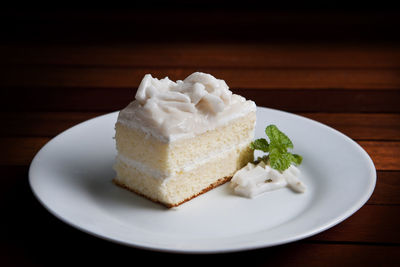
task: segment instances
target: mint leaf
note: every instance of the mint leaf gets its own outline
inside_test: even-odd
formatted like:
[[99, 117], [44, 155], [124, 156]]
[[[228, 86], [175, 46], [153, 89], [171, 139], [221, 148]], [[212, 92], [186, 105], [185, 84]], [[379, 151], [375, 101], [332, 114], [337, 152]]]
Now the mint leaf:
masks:
[[301, 156], [297, 154], [291, 154], [292, 156], [292, 162], [297, 165], [300, 165], [302, 162], [302, 156]]
[[272, 149], [269, 154], [270, 164], [272, 168], [281, 171], [283, 171], [290, 167], [291, 161], [292, 161], [292, 157], [290, 153], [279, 151], [279, 149], [275, 149], [277, 148], [273, 149]]
[[250, 144], [250, 148], [257, 150], [260, 150], [264, 152], [268, 152], [269, 150], [269, 145], [267, 140], [263, 138], [259, 138], [261, 139], [257, 139]]
[[270, 125], [268, 126], [267, 126], [265, 131], [270, 140], [271, 144], [273, 143], [276, 147], [277, 146], [281, 147], [285, 149], [289, 148], [293, 148], [293, 144], [289, 138], [274, 125]]
[[289, 137], [282, 132], [274, 125], [268, 125], [265, 130], [270, 142], [263, 138], [257, 139], [250, 144], [251, 149], [260, 150], [264, 152], [269, 152], [269, 154], [262, 157], [258, 157], [257, 162], [264, 161], [267, 165], [268, 161], [272, 168], [282, 172], [288, 168], [289, 168], [292, 163], [296, 165], [300, 165], [302, 161], [302, 157], [297, 154], [292, 154], [286, 150], [293, 148], [293, 144]]

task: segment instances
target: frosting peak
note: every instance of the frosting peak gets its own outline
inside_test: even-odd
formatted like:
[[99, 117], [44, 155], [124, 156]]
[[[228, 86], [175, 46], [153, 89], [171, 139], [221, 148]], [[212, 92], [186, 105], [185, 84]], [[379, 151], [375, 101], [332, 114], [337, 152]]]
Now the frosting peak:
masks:
[[160, 80], [153, 78], [150, 74], [146, 74], [139, 86], [135, 99], [146, 108], [154, 108], [155, 104], [165, 112], [170, 113], [175, 109], [179, 111], [194, 113], [198, 109], [205, 113], [217, 113], [223, 111], [226, 105], [229, 105], [232, 94], [224, 80], [217, 79], [211, 75], [199, 72], [195, 72], [182, 81], [173, 82], [167, 77]]
[[183, 80], [171, 81], [168, 77], [161, 79], [154, 78], [149, 74], [145, 75], [139, 86], [133, 102], [120, 112], [118, 120], [119, 122], [128, 126], [141, 129], [165, 141], [171, 141], [178, 138], [187, 136], [188, 137], [204, 132], [237, 117], [241, 116], [251, 111], [255, 111], [255, 105], [253, 101], [246, 101], [246, 99], [238, 95], [232, 94], [224, 80], [217, 79], [209, 74], [199, 72], [195, 72]]

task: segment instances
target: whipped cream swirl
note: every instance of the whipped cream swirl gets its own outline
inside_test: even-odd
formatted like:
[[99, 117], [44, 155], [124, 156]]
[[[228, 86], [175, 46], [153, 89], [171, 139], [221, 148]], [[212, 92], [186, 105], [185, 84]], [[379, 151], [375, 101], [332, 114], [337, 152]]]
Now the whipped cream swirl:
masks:
[[195, 72], [183, 80], [171, 81], [168, 77], [161, 79], [153, 78], [150, 74], [146, 74], [140, 84], [133, 102], [120, 112], [118, 119], [119, 122], [129, 127], [138, 128], [166, 142], [173, 141], [180, 138], [188, 138], [214, 128], [231, 120], [244, 115], [249, 112], [255, 111], [256, 107], [254, 101], [246, 101], [246, 99], [238, 95], [232, 94], [224, 80], [217, 79], [209, 74], [199, 72]]
[[230, 183], [235, 193], [246, 197], [251, 198], [268, 191], [279, 189], [285, 187], [289, 187], [294, 191], [300, 193], [304, 193], [306, 189], [305, 184], [299, 180], [300, 170], [293, 165], [284, 171], [280, 172], [272, 168], [262, 161], [257, 164], [249, 163], [244, 167], [235, 173]]

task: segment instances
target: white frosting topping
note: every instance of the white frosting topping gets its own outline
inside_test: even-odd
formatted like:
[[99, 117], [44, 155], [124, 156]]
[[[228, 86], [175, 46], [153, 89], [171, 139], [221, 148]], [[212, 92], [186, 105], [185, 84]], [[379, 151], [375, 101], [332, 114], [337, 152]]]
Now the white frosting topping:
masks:
[[256, 110], [255, 103], [231, 92], [224, 80], [217, 79], [211, 75], [199, 72], [195, 72], [182, 81], [173, 82], [167, 77], [161, 80], [154, 78], [149, 74], [146, 74], [140, 84], [133, 102], [120, 112], [118, 119], [119, 122], [129, 127], [142, 129], [143, 131], [156, 137], [163, 141], [168, 142], [181, 138], [189, 138], [227, 123], [231, 120]]
[[252, 198], [262, 193], [269, 191], [274, 190], [288, 186], [288, 187], [297, 192], [301, 193], [305, 192], [306, 186], [299, 180], [300, 170], [293, 165], [292, 165], [282, 173], [272, 168], [261, 161], [257, 165], [250, 163], [235, 173], [230, 183], [235, 193], [247, 197]]

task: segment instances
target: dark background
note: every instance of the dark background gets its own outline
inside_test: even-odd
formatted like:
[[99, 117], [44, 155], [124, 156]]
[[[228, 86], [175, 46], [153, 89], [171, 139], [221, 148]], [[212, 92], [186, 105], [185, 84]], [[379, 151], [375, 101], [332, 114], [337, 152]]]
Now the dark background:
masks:
[[69, 7], [59, 8], [40, 4], [28, 6], [6, 7], [0, 10], [2, 42], [20, 42], [71, 43], [92, 42], [96, 43], [131, 42], [189, 42], [229, 41], [238, 42], [342, 42], [386, 42], [399, 41], [399, 10], [395, 5], [379, 1], [373, 3], [352, 1], [329, 3], [325, 5], [315, 2], [295, 2], [281, 1], [276, 3], [272, 1], [240, 1], [236, 3], [229, 1], [147, 1], [143, 3], [132, 3], [123, 7], [113, 6], [90, 5], [84, 2], [78, 8]]

